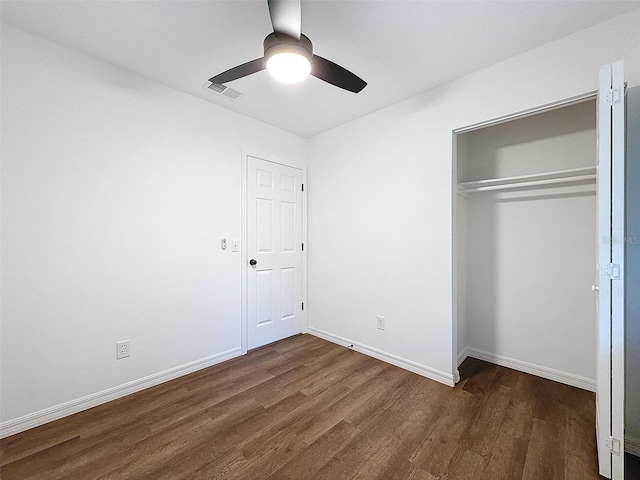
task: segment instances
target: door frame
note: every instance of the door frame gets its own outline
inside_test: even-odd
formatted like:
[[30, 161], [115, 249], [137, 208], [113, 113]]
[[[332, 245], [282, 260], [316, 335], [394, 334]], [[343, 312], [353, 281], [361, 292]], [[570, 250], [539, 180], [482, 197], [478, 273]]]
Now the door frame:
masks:
[[457, 140], [458, 135], [516, 120], [566, 107], [587, 101], [596, 100], [596, 110], [597, 106], [598, 89], [585, 93], [528, 109], [516, 112], [452, 130], [452, 173], [451, 196], [452, 222], [451, 226], [452, 270], [451, 282], [452, 290], [452, 341], [451, 370], [456, 384], [461, 380], [458, 368], [467, 356], [466, 345], [464, 351], [458, 352], [458, 234], [457, 230], [458, 214], [458, 174], [457, 167], [458, 163]]
[[305, 187], [302, 192], [302, 241], [305, 247], [302, 253], [302, 301], [305, 306], [302, 311], [302, 333], [307, 333], [308, 324], [307, 313], [307, 255], [308, 251], [307, 230], [307, 166], [293, 161], [266, 154], [249, 150], [242, 148], [241, 153], [241, 279], [241, 355], [247, 354], [248, 348], [248, 283], [247, 279], [248, 273], [247, 267], [248, 263], [248, 213], [248, 158], [253, 157], [267, 162], [301, 170], [302, 174], [302, 182]]

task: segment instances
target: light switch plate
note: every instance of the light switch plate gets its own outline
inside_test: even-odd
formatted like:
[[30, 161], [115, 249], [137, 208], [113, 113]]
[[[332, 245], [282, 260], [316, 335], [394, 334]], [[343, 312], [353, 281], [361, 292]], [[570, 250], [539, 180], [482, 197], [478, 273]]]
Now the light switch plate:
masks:
[[232, 245], [231, 251], [234, 252], [238, 252], [239, 250], [239, 241], [237, 240], [231, 240], [231, 247]]

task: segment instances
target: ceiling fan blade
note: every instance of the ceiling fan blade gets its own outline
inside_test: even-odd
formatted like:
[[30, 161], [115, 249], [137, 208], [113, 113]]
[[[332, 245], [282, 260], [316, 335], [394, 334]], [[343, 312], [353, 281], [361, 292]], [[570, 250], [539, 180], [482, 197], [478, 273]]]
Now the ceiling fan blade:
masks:
[[364, 80], [342, 67], [324, 58], [314, 54], [311, 67], [311, 75], [340, 88], [356, 93], [360, 92], [367, 84]]
[[300, 0], [267, 0], [269, 11], [274, 32], [277, 34], [284, 34], [300, 40], [301, 28], [301, 11]]
[[232, 68], [209, 79], [210, 82], [218, 84], [223, 84], [258, 72], [266, 68], [264, 58], [259, 58]]

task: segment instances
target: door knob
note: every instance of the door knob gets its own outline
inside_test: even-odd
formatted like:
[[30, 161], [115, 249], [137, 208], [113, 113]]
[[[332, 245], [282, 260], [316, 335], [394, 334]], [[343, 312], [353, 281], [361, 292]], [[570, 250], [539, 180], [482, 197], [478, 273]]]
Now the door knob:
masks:
[[257, 261], [255, 259], [251, 259], [249, 262], [250, 265], [253, 266], [257, 265]]
[[595, 293], [599, 292], [599, 287], [595, 285], [591, 285], [593, 286], [591, 287], [593, 292], [597, 292]]

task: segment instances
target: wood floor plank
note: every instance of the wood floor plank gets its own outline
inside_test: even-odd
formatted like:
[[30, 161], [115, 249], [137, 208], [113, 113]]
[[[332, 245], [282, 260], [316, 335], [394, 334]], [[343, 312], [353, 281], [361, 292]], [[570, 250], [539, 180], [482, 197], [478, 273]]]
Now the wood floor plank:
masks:
[[531, 435], [528, 447], [522, 476], [522, 480], [553, 479], [559, 479], [564, 478], [564, 446], [554, 437], [557, 432], [556, 428], [545, 421], [534, 417]]
[[[376, 456], [378, 465], [370, 464], [361, 470], [352, 478], [356, 480], [377, 479], [386, 480], [394, 475], [399, 468], [412, 466], [411, 470], [414, 476], [428, 473], [410, 464], [409, 459], [416, 447], [423, 438], [425, 433], [438, 416], [443, 407], [444, 399], [443, 390], [434, 386], [433, 382], [425, 381], [419, 382], [411, 382], [402, 386], [403, 394], [390, 400], [390, 408], [383, 411], [397, 427], [394, 432], [386, 431], [378, 433], [393, 443], [382, 449]], [[365, 434], [372, 435], [371, 431], [365, 431]], [[362, 424], [361, 429], [366, 425]]]
[[[116, 461], [112, 458], [108, 461], [99, 461], [91, 467], [91, 475], [95, 475], [97, 466], [103, 467], [106, 472], [97, 478], [104, 480], [114, 480], [126, 478], [142, 478], [151, 472], [156, 464], [162, 463], [165, 458], [173, 457], [188, 450], [192, 442], [207, 435], [207, 430], [211, 427], [210, 419], [206, 418], [193, 419], [195, 424], [188, 425], [190, 431], [188, 439], [181, 430], [176, 430], [174, 439], [167, 436], [155, 435], [144, 440], [136, 446], [136, 456], [130, 456], [127, 452], [119, 451], [118, 456], [127, 458], [127, 463], [120, 459]], [[111, 468], [119, 463], [123, 464], [117, 468]], [[183, 428], [188, 426], [184, 424]]]
[[2, 466], [2, 477], [7, 478], [13, 477], [17, 479], [19, 475], [29, 477], [43, 476], [49, 474], [51, 470], [51, 465], [56, 462], [64, 454], [60, 452], [71, 449], [80, 443], [80, 436], [67, 440], [28, 456], [24, 457]]
[[372, 362], [366, 361], [360, 366], [351, 371], [348, 375], [341, 379], [340, 383], [351, 389], [355, 389], [361, 385], [382, 372], [389, 365], [383, 362]]
[[342, 450], [354, 437], [361, 432], [348, 423], [342, 420], [312, 443], [293, 459], [268, 477], [269, 480], [298, 480], [302, 478], [307, 478], [316, 473], [338, 452]]
[[[358, 404], [357, 408], [348, 408], [355, 407], [353, 403], [348, 405], [344, 414], [344, 418], [355, 426], [360, 426], [362, 422], [370, 421], [381, 409], [388, 408], [389, 398], [393, 396], [398, 396], [401, 388], [413, 378], [413, 374], [393, 366], [389, 366], [373, 380], [364, 385], [362, 389], [358, 388], [356, 394], [361, 399], [354, 401]], [[362, 395], [362, 390], [368, 391], [368, 395]]]
[[600, 479], [597, 473], [597, 453], [596, 440], [592, 430], [592, 423], [584, 419], [582, 413], [574, 408], [570, 408], [567, 412], [567, 418], [565, 442], [565, 478], [569, 480], [575, 479], [594, 480]]
[[186, 480], [226, 478], [233, 472], [239, 470], [247, 461], [237, 449], [233, 448], [229, 450], [221, 452], [207, 444], [196, 449], [196, 454], [190, 451], [187, 455], [181, 455], [177, 457], [175, 462], [171, 462], [167, 465], [163, 465], [159, 466], [147, 476], [145, 480]]
[[353, 354], [357, 352], [346, 350], [343, 354], [339, 361], [341, 363], [331, 365], [329, 364], [318, 365], [322, 370], [315, 375], [303, 386], [301, 391], [308, 395], [313, 395], [323, 390], [329, 385], [340, 382], [344, 379], [348, 377], [351, 372], [358, 369], [364, 364], [369, 363], [367, 358], [363, 358], [363, 355]]
[[[480, 455], [469, 450], [465, 450], [461, 448], [454, 461], [452, 461], [446, 473], [440, 478], [443, 480], [466, 480], [479, 478], [485, 467], [486, 459]], [[556, 477], [543, 477], [546, 478], [558, 478]]]
[[[385, 443], [381, 437], [376, 437], [372, 438], [360, 432], [355, 438], [344, 447], [341, 451], [336, 454], [315, 474], [307, 478], [315, 480], [352, 479], [361, 471], [371, 469], [371, 464], [378, 466], [376, 454], [380, 449], [384, 447]], [[393, 426], [388, 422], [381, 425], [381, 429], [392, 429]]]
[[460, 440], [467, 450], [475, 453], [488, 460], [497, 440], [498, 433], [502, 425], [506, 418], [506, 412], [510, 404], [512, 392], [510, 388], [497, 384], [493, 390], [489, 390], [482, 398], [478, 412], [466, 431], [464, 436]]
[[[347, 389], [337, 383], [320, 394], [312, 397], [307, 397], [305, 402], [299, 406], [285, 413], [278, 414], [278, 418], [272, 419], [269, 426], [242, 440], [237, 445], [245, 457], [250, 458], [262, 450], [273, 441], [272, 439], [279, 435], [283, 430], [297, 438], [297, 433], [302, 425], [306, 425], [306, 420], [313, 417], [324, 408], [341, 398], [347, 393]], [[298, 443], [304, 444], [298, 440]], [[315, 441], [314, 437], [311, 441]], [[325, 432], [318, 432], [321, 434]]]
[[496, 374], [492, 381], [492, 389], [499, 385], [501, 385], [510, 388], [516, 387], [518, 377], [523, 373], [507, 368], [500, 368], [496, 370]]
[[275, 422], [281, 422], [282, 417], [288, 415], [290, 411], [295, 411], [298, 407], [305, 404], [308, 399], [304, 394], [298, 392], [266, 409], [261, 407], [262, 411], [255, 415], [251, 416], [229, 428], [220, 431], [210, 432], [209, 439], [216, 448], [224, 450], [234, 447], [239, 449], [258, 435], [262, 434], [269, 429], [274, 429]]
[[446, 408], [429, 429], [419, 448], [415, 450], [410, 460], [420, 468], [437, 477], [443, 476], [447, 471], [458, 449], [458, 444], [460, 440], [466, 433], [479, 409], [481, 400], [477, 396], [462, 389], [455, 390]]
[[492, 480], [498, 478], [521, 478], [526, 458], [528, 444], [531, 435], [532, 423], [531, 411], [528, 405], [512, 399], [506, 410], [504, 419], [499, 430], [496, 434], [489, 460], [479, 480]]
[[495, 378], [499, 370], [491, 367], [493, 365], [473, 359], [469, 359], [474, 362], [473, 370], [473, 374], [471, 375], [462, 382], [460, 386], [466, 392], [477, 395], [482, 395], [491, 389]]
[[594, 432], [594, 394], [471, 358], [460, 365], [462, 380], [454, 389], [310, 335], [300, 335], [255, 350], [243, 356], [5, 439], [0, 441], [0, 477], [4, 480], [197, 480], [201, 479], [234, 480], [458, 480], [598, 480]]
[[402, 463], [392, 470], [388, 470], [385, 479], [390, 480], [438, 480], [438, 478], [420, 469], [407, 460], [406, 462]]

